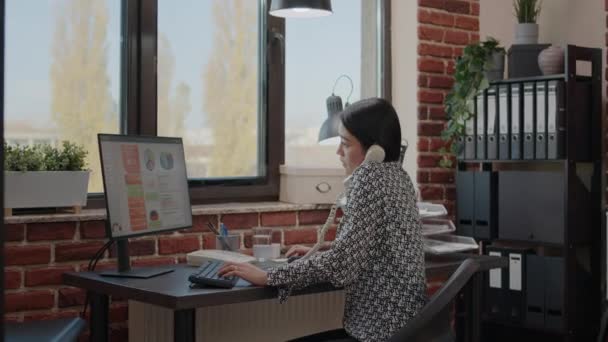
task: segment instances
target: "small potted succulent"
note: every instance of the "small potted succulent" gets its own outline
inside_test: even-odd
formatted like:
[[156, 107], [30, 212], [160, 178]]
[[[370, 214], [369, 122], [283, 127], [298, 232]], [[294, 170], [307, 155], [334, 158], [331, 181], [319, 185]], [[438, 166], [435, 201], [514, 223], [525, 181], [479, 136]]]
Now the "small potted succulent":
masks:
[[84, 147], [64, 140], [61, 147], [57, 148], [49, 145], [19, 146], [21, 145], [11, 146], [4, 142], [4, 164], [5, 188], [4, 195], [6, 214], [10, 215], [12, 209], [25, 208], [72, 207], [78, 212], [82, 206], [86, 206], [89, 175], [90, 171], [86, 169], [86, 164], [85, 160], [87, 153]]

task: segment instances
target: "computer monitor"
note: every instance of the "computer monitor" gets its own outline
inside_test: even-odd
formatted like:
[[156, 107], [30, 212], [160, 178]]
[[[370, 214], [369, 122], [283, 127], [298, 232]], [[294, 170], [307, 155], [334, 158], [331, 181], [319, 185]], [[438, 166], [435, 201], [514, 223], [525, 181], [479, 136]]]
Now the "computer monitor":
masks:
[[148, 268], [130, 269], [127, 238], [183, 229], [192, 227], [192, 216], [182, 138], [98, 134], [98, 138], [107, 212], [106, 228], [108, 238], [116, 240], [118, 251], [118, 271], [101, 273], [107, 276], [146, 278], [168, 272], [170, 269], [154, 269]]

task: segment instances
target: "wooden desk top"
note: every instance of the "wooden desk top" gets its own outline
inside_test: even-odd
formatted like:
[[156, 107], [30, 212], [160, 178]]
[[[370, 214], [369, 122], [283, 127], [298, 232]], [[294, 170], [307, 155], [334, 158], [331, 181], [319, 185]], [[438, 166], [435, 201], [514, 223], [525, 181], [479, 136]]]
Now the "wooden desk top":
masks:
[[[166, 307], [173, 309], [186, 309], [277, 298], [277, 289], [272, 287], [258, 287], [250, 286], [248, 282], [240, 281], [233, 289], [203, 288], [190, 288], [188, 277], [197, 267], [182, 264], [166, 266], [174, 271], [166, 274], [146, 279], [104, 277], [94, 272], [70, 272], [63, 275], [64, 284], [81, 288], [102, 294], [111, 295]], [[451, 274], [465, 258], [474, 257], [480, 264], [480, 271], [507, 266], [509, 261], [505, 258], [456, 253], [442, 256], [426, 256], [426, 273], [427, 277]], [[294, 291], [293, 295], [297, 295], [339, 290], [328, 284], [321, 284], [298, 291]]]

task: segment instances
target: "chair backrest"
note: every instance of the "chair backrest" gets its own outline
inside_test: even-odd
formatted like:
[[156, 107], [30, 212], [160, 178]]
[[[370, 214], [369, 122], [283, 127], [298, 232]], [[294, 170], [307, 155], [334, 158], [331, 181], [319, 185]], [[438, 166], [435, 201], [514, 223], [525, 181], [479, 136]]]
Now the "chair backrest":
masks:
[[440, 289], [432, 296], [428, 302], [415, 317], [410, 320], [407, 325], [395, 333], [388, 341], [395, 342], [402, 341], [413, 342], [422, 341], [427, 342], [454, 341], [454, 335], [451, 328], [449, 318], [450, 310], [451, 306], [449, 305], [456, 296], [480, 267], [479, 263], [470, 257], [463, 262]]

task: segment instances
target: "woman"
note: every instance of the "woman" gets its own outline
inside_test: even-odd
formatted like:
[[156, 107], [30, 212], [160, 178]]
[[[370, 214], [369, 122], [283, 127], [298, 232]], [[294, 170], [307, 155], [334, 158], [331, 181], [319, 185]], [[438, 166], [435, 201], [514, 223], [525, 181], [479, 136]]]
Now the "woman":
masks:
[[[345, 341], [385, 341], [409, 321], [425, 303], [425, 288], [424, 259], [420, 225], [415, 192], [411, 181], [399, 162], [401, 135], [398, 117], [392, 105], [383, 99], [373, 98], [355, 102], [341, 113], [341, 124], [339, 130], [341, 142], [337, 152], [348, 176], [352, 175], [347, 191], [347, 202], [337, 235], [329, 250], [312, 255], [309, 259], [296, 261], [266, 272], [250, 264], [226, 264], [220, 271], [220, 275], [236, 275], [256, 285], [279, 286], [282, 301], [286, 299], [290, 290], [302, 288], [319, 282], [330, 282], [335, 286], [345, 288], [344, 328], [303, 338], [299, 341], [320, 341], [334, 339]], [[367, 150], [373, 145], [378, 145], [385, 150], [384, 162], [364, 162]], [[291, 249], [287, 254], [306, 254], [308, 247], [298, 246]]]

